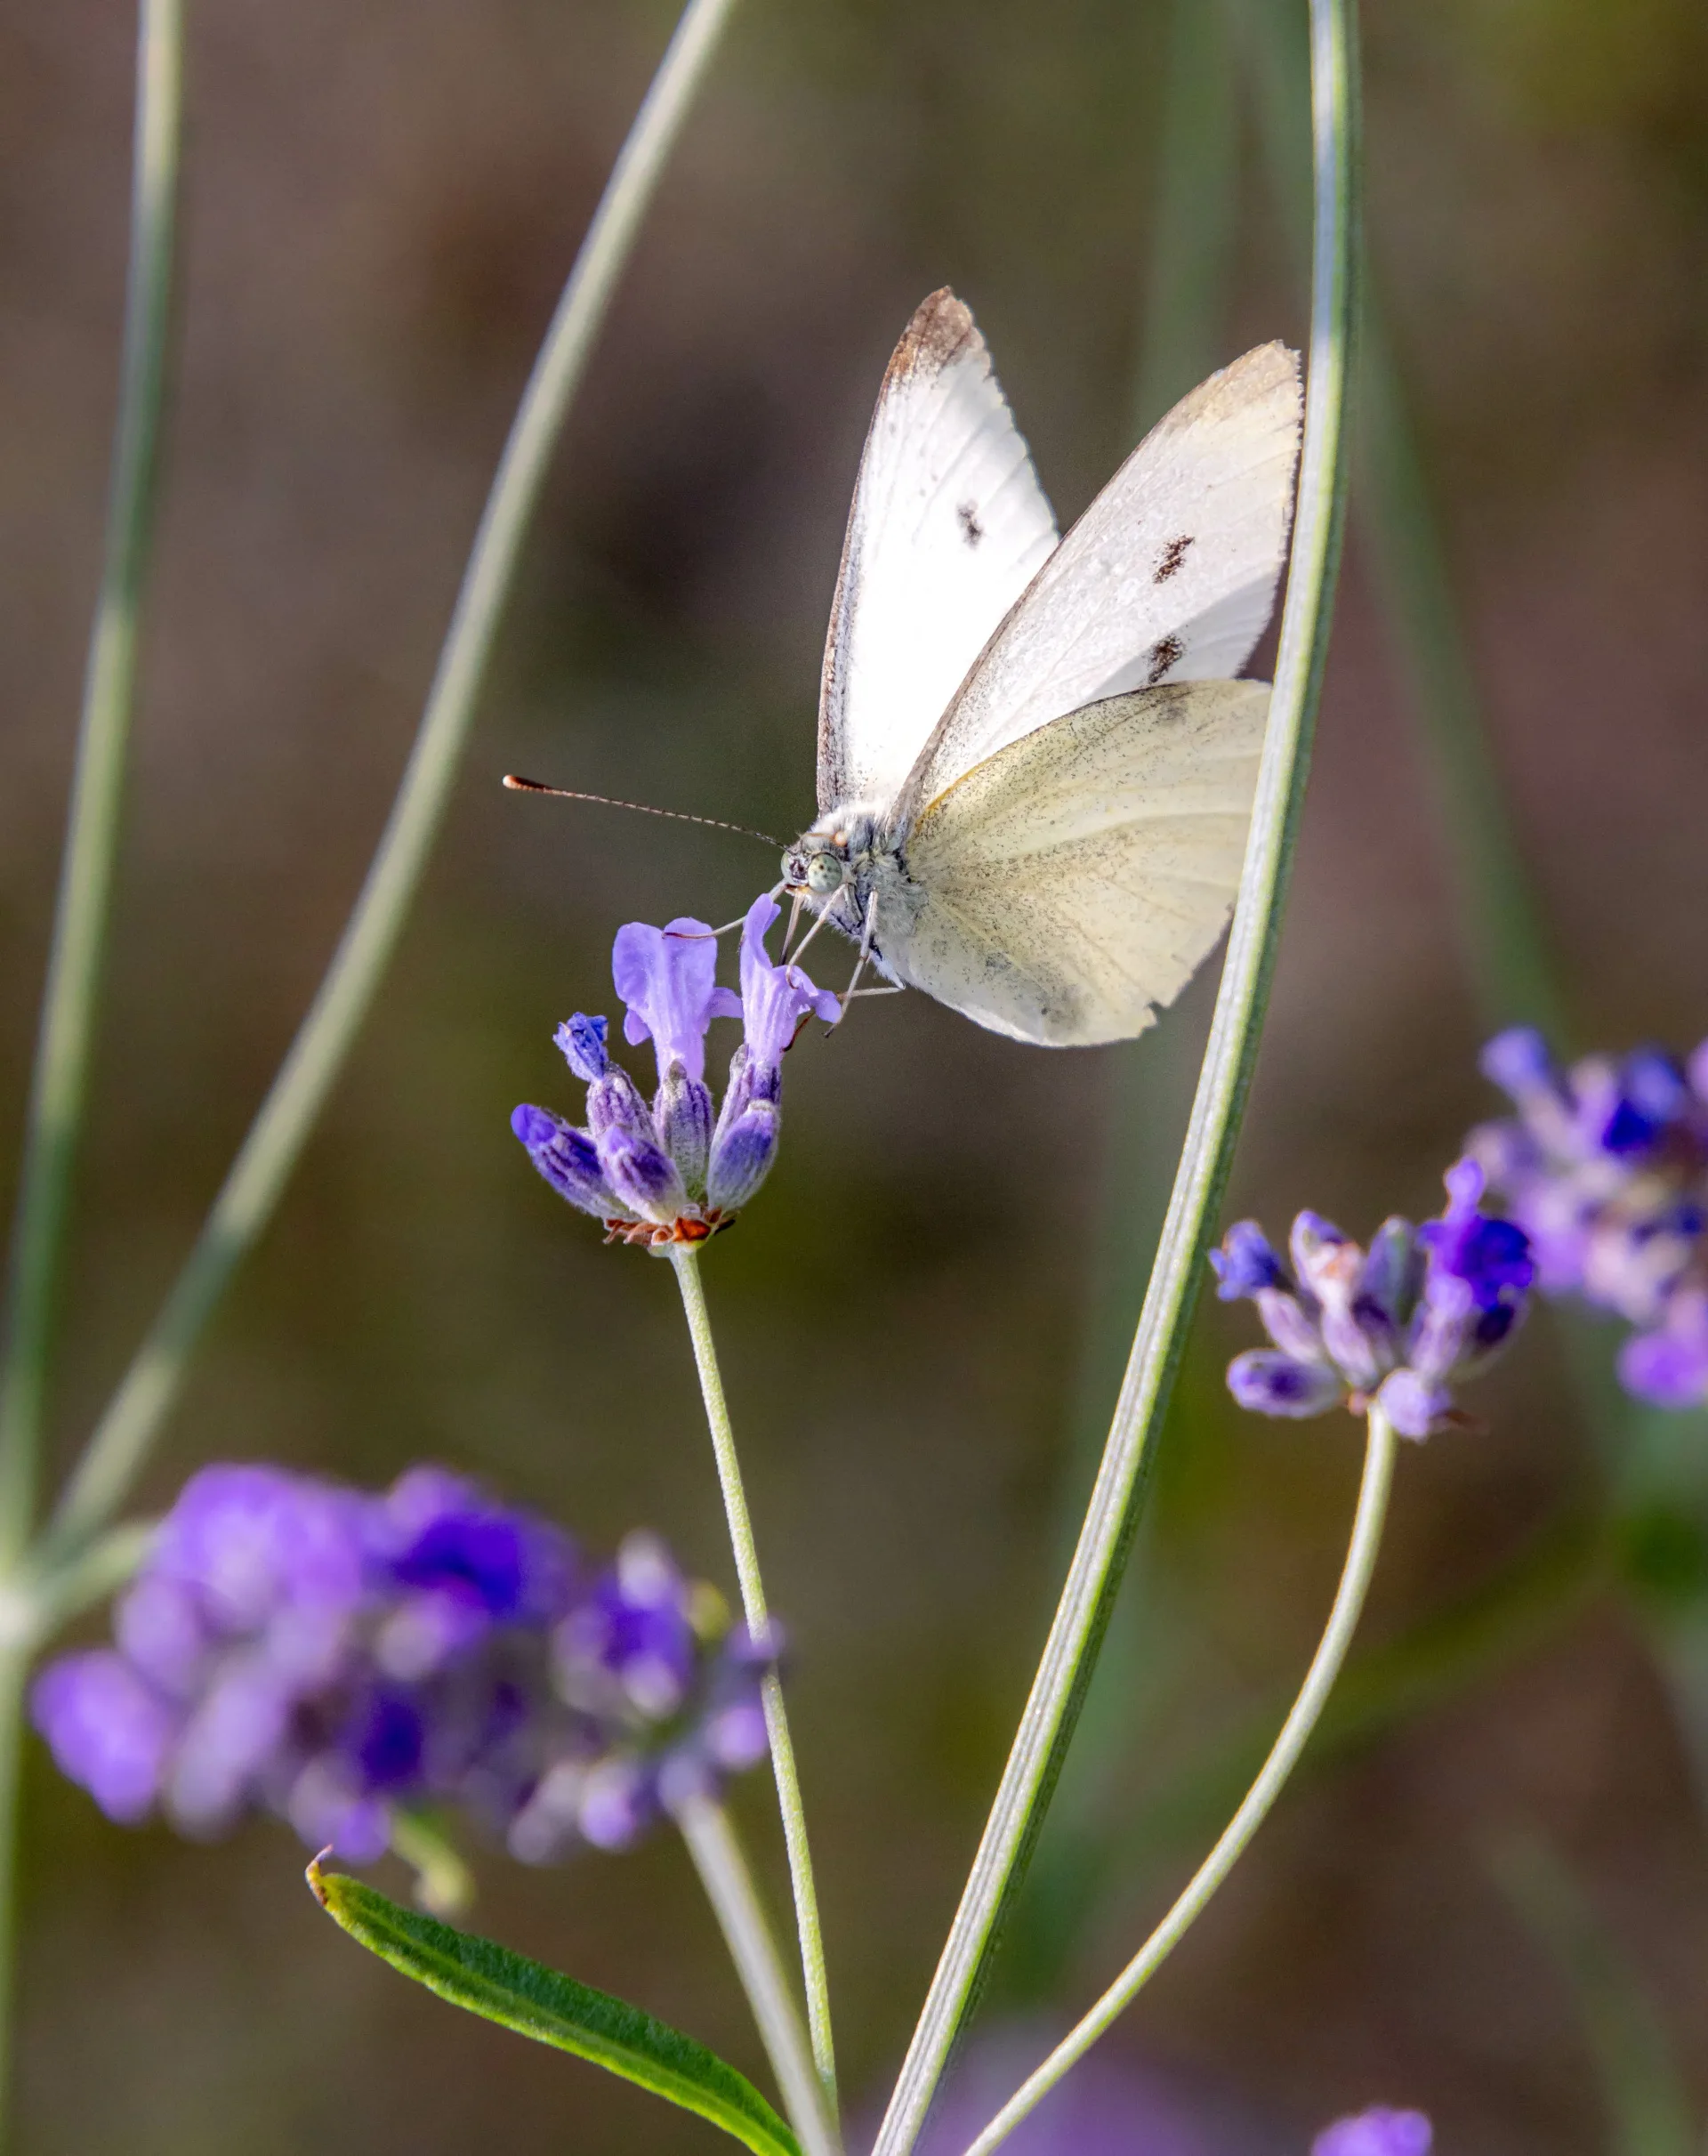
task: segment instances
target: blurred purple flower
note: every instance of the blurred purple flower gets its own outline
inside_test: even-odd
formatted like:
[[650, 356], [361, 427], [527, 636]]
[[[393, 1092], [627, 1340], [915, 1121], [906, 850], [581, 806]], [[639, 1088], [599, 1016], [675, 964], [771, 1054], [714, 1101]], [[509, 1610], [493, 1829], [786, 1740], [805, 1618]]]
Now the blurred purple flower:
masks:
[[[608, 1061], [607, 1021], [578, 1013], [559, 1030], [556, 1039], [573, 1072], [588, 1086], [586, 1128], [578, 1128], [546, 1109], [523, 1104], [513, 1112], [511, 1126], [539, 1173], [562, 1198], [605, 1222], [608, 1238], [655, 1247], [703, 1239], [723, 1225], [755, 1194], [774, 1160], [779, 1131], [781, 1059], [802, 1021], [811, 1011], [834, 1022], [842, 1009], [835, 995], [817, 989], [800, 967], [772, 962], [764, 941], [780, 909], [768, 894], [756, 900], [744, 921], [740, 949], [741, 995], [716, 984], [716, 941], [706, 925], [685, 917], [661, 929], [633, 922], [618, 932], [612, 957], [615, 985], [626, 1007], [624, 1033], [632, 1046], [651, 1038], [657, 1059], [658, 1087], [649, 1107], [629, 1074]], [[721, 1111], [704, 1081], [705, 1037], [713, 1018], [741, 1016], [745, 1038], [733, 1054]]]
[[[1081, 2060], [1016, 2128], [1003, 2146], [1012, 2156], [1298, 2156], [1297, 2149], [1245, 2112], [1223, 2092], [1102, 2047]], [[1035, 2023], [1002, 2023], [971, 2040], [955, 2064], [918, 2141], [919, 2156], [960, 2156], [1049, 2050], [1055, 2033]], [[850, 2149], [870, 2147], [876, 2128], [875, 2119], [850, 2136]]]
[[1535, 1273], [1526, 1234], [1516, 1223], [1482, 1212], [1483, 1172], [1474, 1162], [1462, 1159], [1446, 1173], [1447, 1204], [1441, 1216], [1417, 1228], [1396, 1216], [1382, 1224], [1367, 1252], [1314, 1212], [1297, 1215], [1285, 1261], [1253, 1222], [1237, 1223], [1211, 1259], [1222, 1300], [1253, 1299], [1273, 1346], [1236, 1356], [1227, 1373], [1229, 1389], [1243, 1407], [1273, 1416], [1303, 1419], [1342, 1402], [1358, 1413], [1378, 1403], [1400, 1434], [1420, 1441], [1457, 1420], [1451, 1387], [1486, 1365], [1522, 1317]]
[[1543, 1294], [1575, 1296], [1616, 1314], [1636, 1328], [1619, 1356], [1620, 1377], [1628, 1391], [1666, 1407], [1685, 1407], [1708, 1401], [1708, 1042], [1683, 1063], [1651, 1046], [1619, 1057], [1589, 1056], [1562, 1070], [1534, 1030], [1516, 1029], [1493, 1038], [1482, 1054], [1483, 1072], [1510, 1094], [1518, 1113], [1472, 1130], [1466, 1147], [1532, 1243]]
[[1430, 2156], [1433, 2132], [1429, 2119], [1421, 2112], [1377, 2107], [1337, 2121], [1325, 2129], [1313, 2143], [1311, 2156]]
[[219, 1834], [252, 1809], [286, 1818], [307, 1843], [363, 1862], [388, 1847], [396, 1811], [457, 1808], [504, 1836], [515, 1855], [544, 1861], [579, 1839], [621, 1846], [691, 1786], [709, 1792], [764, 1750], [760, 1688], [776, 1653], [756, 1654], [744, 1630], [719, 1637], [708, 1590], [693, 1590], [656, 1538], [630, 1537], [609, 1571], [588, 1574], [568, 1537], [535, 1514], [497, 1504], [476, 1485], [434, 1467], [415, 1467], [380, 1496], [260, 1466], [207, 1468], [187, 1484], [114, 1613], [115, 1647], [62, 1657], [44, 1669], [32, 1692], [33, 1716], [61, 1769], [116, 1820], [135, 1824], [157, 1808], [183, 1833]]
[[[1003, 2147], [1014, 2156], [1277, 2156], [1299, 2145], [1250, 2115], [1222, 2092], [1100, 2048], [1080, 2061], [1015, 2128]], [[919, 2156], [955, 2156], [972, 2142], [1051, 2047], [1047, 2033], [1035, 2026], [1011, 2023], [975, 2039], [958, 2061], [919, 2141]], [[1429, 2156], [1431, 2129], [1421, 2112], [1376, 2109], [1334, 2123], [1315, 2139], [1311, 2156]], [[857, 2132], [850, 2145], [869, 2147], [875, 2120], [863, 2139]]]

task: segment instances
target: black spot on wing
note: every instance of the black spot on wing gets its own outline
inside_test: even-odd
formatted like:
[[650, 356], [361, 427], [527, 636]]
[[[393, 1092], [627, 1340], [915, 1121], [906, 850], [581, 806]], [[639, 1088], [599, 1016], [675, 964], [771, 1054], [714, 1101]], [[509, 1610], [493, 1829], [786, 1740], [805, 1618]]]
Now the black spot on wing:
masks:
[[1195, 543], [1192, 536], [1181, 536], [1173, 538], [1167, 543], [1160, 558], [1153, 580], [1156, 585], [1162, 585], [1174, 576], [1181, 568], [1187, 553]]
[[985, 536], [985, 530], [978, 517], [976, 502], [969, 500], [958, 505], [957, 513], [965, 543], [971, 547], [976, 548]]
[[1180, 637], [1171, 634], [1159, 640], [1151, 649], [1146, 688], [1155, 688], [1168, 672], [1181, 660], [1185, 654], [1185, 647]]

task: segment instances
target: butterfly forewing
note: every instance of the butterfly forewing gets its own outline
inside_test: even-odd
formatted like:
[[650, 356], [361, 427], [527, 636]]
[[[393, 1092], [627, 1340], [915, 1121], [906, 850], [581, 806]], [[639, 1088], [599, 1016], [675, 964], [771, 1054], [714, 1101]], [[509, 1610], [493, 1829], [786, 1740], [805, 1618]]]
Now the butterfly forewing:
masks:
[[890, 802], [973, 661], [1057, 543], [1053, 518], [970, 312], [947, 288], [922, 303], [890, 362], [865, 447], [832, 613], [821, 692], [817, 791], [821, 812], [851, 800]]
[[1099, 702], [1058, 719], [990, 756], [938, 796], [920, 818], [906, 848], [906, 872], [918, 896], [909, 911], [896, 913], [883, 956], [898, 976], [995, 1030], [1043, 1046], [1080, 1046], [1135, 1036], [1179, 993], [1225, 927], [1241, 870], [1269, 697], [1266, 683], [1220, 681], [1164, 687]]
[[992, 639], [935, 728], [897, 802], [892, 825], [899, 836], [942, 791], [982, 760], [1050, 722], [1094, 701], [1163, 683], [1231, 677], [1247, 659], [1269, 618], [1285, 548], [1301, 408], [1296, 358], [1279, 343], [1251, 351], [1194, 391], [1155, 427], [1043, 566]]

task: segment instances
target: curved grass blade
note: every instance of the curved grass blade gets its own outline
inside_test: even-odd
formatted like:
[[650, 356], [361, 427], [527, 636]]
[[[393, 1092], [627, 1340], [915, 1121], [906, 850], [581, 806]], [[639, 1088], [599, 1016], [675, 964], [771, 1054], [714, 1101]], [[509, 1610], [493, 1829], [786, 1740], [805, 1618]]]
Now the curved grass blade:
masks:
[[794, 2135], [755, 2088], [738, 2072], [685, 2034], [638, 2008], [498, 1945], [399, 1906], [349, 1875], [325, 1873], [318, 1860], [307, 1869], [308, 1882], [324, 1909], [346, 1933], [393, 1967], [455, 2006], [595, 2064], [707, 2120], [760, 2156], [802, 2156]]
[[1154, 1433], [1165, 1412], [1197, 1293], [1209, 1228], [1228, 1176], [1267, 1005], [1325, 657], [1342, 531], [1345, 489], [1345, 409], [1353, 355], [1358, 201], [1356, 0], [1311, 0], [1316, 211], [1311, 340], [1296, 516], [1272, 696], [1248, 845], [1205, 1061], [1155, 1267], [1081, 1536], [986, 1829], [873, 2154], [910, 2156], [957, 2038], [976, 2007], [1003, 1921], [1018, 1895], [1092, 1674], [1142, 1505]]
[[180, 1391], [204, 1328], [248, 1251], [268, 1224], [371, 1005], [404, 928], [447, 805], [524, 544], [554, 452], [648, 209], [734, 6], [734, 0], [689, 0], [620, 153], [578, 253], [520, 401], [479, 526], [415, 739], [383, 833], [331, 964], [182, 1267], [72, 1473], [48, 1527], [47, 1547], [56, 1560], [86, 1543], [125, 1502]]

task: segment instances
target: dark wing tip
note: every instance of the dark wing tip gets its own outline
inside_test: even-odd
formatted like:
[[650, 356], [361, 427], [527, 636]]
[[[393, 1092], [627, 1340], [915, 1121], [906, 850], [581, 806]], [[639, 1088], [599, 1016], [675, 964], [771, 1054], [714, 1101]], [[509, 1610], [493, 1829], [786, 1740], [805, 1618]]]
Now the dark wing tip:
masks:
[[896, 348], [886, 374], [886, 383], [921, 367], [942, 368], [971, 345], [983, 345], [971, 311], [947, 285], [931, 293], [915, 310]]

